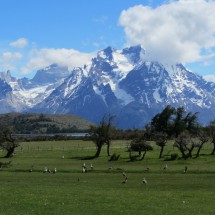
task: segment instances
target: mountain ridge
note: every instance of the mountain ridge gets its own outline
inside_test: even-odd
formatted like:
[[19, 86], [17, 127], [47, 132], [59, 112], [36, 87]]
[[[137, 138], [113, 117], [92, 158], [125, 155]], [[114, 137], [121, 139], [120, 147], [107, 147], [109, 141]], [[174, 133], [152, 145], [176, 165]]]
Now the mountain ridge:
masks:
[[[62, 78], [48, 78], [44, 77], [44, 81], [37, 82], [38, 78], [33, 78], [31, 81], [24, 79], [19, 83], [27, 83], [24, 88], [28, 91], [36, 94], [31, 101], [27, 96], [26, 100], [31, 104], [24, 108], [24, 111], [42, 113], [67, 114], [74, 114], [79, 115], [95, 123], [99, 122], [104, 114], [109, 114], [116, 115], [116, 126], [123, 129], [130, 128], [141, 128], [150, 121], [153, 116], [162, 110], [165, 106], [170, 105], [175, 107], [184, 106], [186, 111], [199, 112], [199, 118], [202, 123], [207, 123], [215, 117], [215, 83], [208, 82], [202, 77], [187, 69], [181, 64], [170, 65], [144, 60], [147, 53], [141, 46], [134, 46], [119, 50], [109, 47], [98, 52], [96, 57], [94, 57], [90, 63], [81, 68], [75, 68], [70, 72], [64, 67], [60, 67], [54, 64], [38, 72], [35, 77], [42, 79], [49, 71], [48, 77], [57, 75]], [[36, 90], [35, 83], [41, 91], [37, 96]], [[10, 93], [13, 95], [15, 87], [12, 85]], [[12, 82], [8, 82], [10, 87]], [[26, 85], [31, 86], [27, 89]], [[62, 81], [56, 82], [58, 80]]]

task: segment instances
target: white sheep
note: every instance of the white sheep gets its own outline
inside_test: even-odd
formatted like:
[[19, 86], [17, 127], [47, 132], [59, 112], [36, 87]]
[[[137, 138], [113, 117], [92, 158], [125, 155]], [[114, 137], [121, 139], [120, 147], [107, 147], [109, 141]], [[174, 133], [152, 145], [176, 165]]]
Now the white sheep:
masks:
[[144, 184], [147, 184], [147, 181], [144, 177], [142, 181]]
[[48, 168], [46, 166], [43, 171], [45, 173], [49, 172], [48, 171]]

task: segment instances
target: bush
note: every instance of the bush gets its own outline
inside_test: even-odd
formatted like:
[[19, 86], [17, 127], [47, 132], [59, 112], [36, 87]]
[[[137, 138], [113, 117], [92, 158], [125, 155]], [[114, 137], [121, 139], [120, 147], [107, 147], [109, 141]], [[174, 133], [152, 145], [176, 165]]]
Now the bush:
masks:
[[172, 153], [170, 157], [170, 160], [176, 160], [178, 158], [178, 154], [176, 153]]

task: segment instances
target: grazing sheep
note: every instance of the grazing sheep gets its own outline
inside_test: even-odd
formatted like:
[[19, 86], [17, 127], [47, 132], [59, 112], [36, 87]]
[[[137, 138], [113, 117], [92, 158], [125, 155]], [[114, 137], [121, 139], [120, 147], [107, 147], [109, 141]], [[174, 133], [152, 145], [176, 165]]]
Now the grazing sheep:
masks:
[[57, 171], [57, 169], [55, 167], [53, 173], [56, 173]]
[[144, 184], [147, 184], [147, 181], [144, 177], [142, 181]]
[[126, 179], [127, 177], [127, 176], [125, 172], [123, 172], [122, 174]]
[[123, 180], [122, 183], [123, 184], [127, 183], [127, 178]]
[[122, 174], [124, 178], [125, 179], [121, 182], [124, 184], [127, 183], [128, 178], [126, 173], [124, 171]]
[[47, 173], [48, 172], [48, 168], [46, 166], [43, 171], [43, 173]]
[[82, 168], [82, 173], [88, 172], [87, 171], [87, 167], [85, 163], [83, 163]]
[[167, 164], [166, 164], [163, 169], [166, 170], [167, 170], [168, 167]]

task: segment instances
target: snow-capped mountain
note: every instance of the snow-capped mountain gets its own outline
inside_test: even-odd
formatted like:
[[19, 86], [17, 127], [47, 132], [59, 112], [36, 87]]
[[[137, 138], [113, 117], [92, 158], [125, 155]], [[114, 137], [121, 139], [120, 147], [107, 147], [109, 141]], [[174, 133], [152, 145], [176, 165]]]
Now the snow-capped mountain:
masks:
[[0, 113], [13, 112], [21, 112], [26, 111], [30, 108], [34, 107], [37, 104], [43, 101], [46, 97], [50, 95], [53, 90], [57, 87], [63, 83], [65, 77], [68, 77], [70, 73], [67, 67], [61, 67], [55, 64], [38, 71], [33, 79], [29, 79], [25, 78], [19, 79], [12, 77], [9, 71], [5, 73], [6, 72], [0, 72]]
[[215, 83], [205, 81], [202, 77], [186, 69], [182, 64], [170, 65], [165, 65], [158, 62], [149, 62], [144, 60], [145, 51], [139, 45], [121, 50], [117, 50], [110, 47], [98, 52], [97, 56], [93, 58], [90, 64], [86, 65], [82, 68], [75, 68], [62, 84], [57, 87], [41, 102], [39, 102], [30, 110], [34, 112], [55, 113], [69, 113], [79, 115], [94, 122], [99, 122], [104, 114], [108, 113], [116, 115], [116, 124], [121, 128], [140, 128], [150, 121], [153, 116], [160, 111], [167, 105], [177, 106], [184, 106], [187, 111], [198, 112], [201, 122], [206, 123], [215, 118]]

